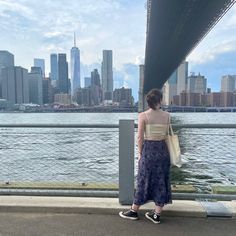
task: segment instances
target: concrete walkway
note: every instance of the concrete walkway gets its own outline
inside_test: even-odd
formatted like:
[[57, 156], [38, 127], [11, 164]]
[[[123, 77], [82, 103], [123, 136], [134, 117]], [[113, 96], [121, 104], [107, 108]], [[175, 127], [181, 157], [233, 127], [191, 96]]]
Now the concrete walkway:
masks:
[[118, 199], [108, 198], [90, 198], [68, 197], [47, 197], [13, 196], [0, 196], [0, 236], [25, 236], [70, 235], [87, 236], [94, 235], [112, 236], [119, 235], [129, 236], [132, 235], [153, 235], [172, 236], [176, 235], [181, 236], [193, 236], [198, 235], [205, 236], [231, 236], [235, 236], [236, 228], [236, 201], [222, 202], [232, 213], [232, 218], [207, 217], [207, 213], [201, 203], [194, 201], [174, 201], [172, 205], [166, 206], [162, 219], [161, 225], [156, 225], [149, 221], [144, 216], [144, 212], [153, 208], [153, 204], [150, 203], [143, 206], [140, 212], [140, 220], [136, 221], [131, 221], [123, 219], [118, 216], [118, 212], [122, 209], [128, 209], [129, 206], [124, 207], [118, 203]]
[[141, 214], [141, 219], [137, 221], [129, 221], [121, 218], [117, 215], [85, 214], [68, 214], [18, 213], [0, 213], [0, 235], [3, 236], [146, 236], [197, 236], [235, 236], [236, 228], [236, 221], [231, 219], [202, 218], [180, 217], [171, 217], [163, 216], [161, 225], [154, 224], [146, 219]]

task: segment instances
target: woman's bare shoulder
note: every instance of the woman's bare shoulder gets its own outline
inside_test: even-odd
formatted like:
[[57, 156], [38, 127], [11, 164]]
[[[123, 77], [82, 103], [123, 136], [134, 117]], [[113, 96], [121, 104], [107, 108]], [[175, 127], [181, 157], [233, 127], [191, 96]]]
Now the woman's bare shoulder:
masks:
[[162, 111], [165, 116], [169, 117], [170, 115], [170, 113], [166, 111]]
[[141, 118], [145, 117], [145, 112], [140, 112], [138, 115], [139, 118]]

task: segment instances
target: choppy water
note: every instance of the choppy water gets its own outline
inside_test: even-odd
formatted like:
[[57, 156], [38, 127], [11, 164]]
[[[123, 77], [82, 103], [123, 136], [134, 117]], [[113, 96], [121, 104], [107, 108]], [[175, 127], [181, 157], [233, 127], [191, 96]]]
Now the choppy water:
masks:
[[[1, 160], [0, 173], [0, 182], [28, 181], [47, 182], [97, 182], [118, 183], [118, 129], [97, 129], [35, 128], [0, 128], [0, 156]], [[236, 185], [236, 129], [182, 129], [178, 131], [180, 139], [183, 160], [185, 161], [182, 169], [172, 169], [172, 183], [194, 184], [200, 191], [209, 191], [211, 185]], [[3, 124], [15, 123], [19, 124], [33, 124], [37, 123], [44, 124], [118, 124], [119, 119], [133, 119], [137, 122], [137, 113], [80, 113], [0, 113], [0, 123]], [[203, 124], [232, 124], [236, 123], [236, 113], [173, 113], [172, 116], [173, 123], [184, 124], [202, 123]]]

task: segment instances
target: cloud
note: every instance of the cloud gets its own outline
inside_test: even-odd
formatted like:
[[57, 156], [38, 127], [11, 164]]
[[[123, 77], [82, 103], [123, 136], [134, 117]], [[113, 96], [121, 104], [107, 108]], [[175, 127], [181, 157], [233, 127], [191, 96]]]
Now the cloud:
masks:
[[17, 13], [25, 17], [26, 18], [34, 19], [34, 15], [33, 10], [29, 7], [25, 5], [15, 1], [11, 0], [1, 0], [0, 3], [0, 13], [2, 13], [6, 16], [9, 14], [7, 13], [13, 12]]
[[210, 49], [203, 51], [205, 50], [199, 51], [201, 50], [195, 50], [188, 58], [189, 63], [194, 64], [204, 64], [210, 62], [208, 61], [213, 61], [217, 57], [222, 55], [228, 52], [236, 52], [236, 40], [232, 41], [228, 41], [222, 42], [214, 46], [213, 45]]
[[228, 51], [217, 55], [216, 54], [213, 60], [209, 60], [207, 61], [203, 64], [196, 64], [190, 63], [189, 66], [190, 64], [189, 72], [192, 72], [199, 73], [199, 72], [207, 78], [207, 82], [208, 86], [212, 88], [213, 91], [220, 91], [221, 81], [222, 76], [225, 75], [229, 74], [234, 75], [236, 74], [236, 51]]

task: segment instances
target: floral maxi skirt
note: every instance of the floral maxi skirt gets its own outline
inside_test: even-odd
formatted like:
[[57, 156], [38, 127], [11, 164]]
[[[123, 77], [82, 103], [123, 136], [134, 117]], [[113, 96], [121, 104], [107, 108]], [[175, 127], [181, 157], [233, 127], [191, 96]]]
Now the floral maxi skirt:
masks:
[[165, 204], [172, 203], [171, 191], [170, 178], [170, 159], [168, 150], [165, 140], [157, 141], [145, 140], [144, 142], [141, 159], [139, 161], [139, 165], [137, 179], [137, 183], [135, 195], [134, 200], [134, 204], [139, 205], [144, 204], [149, 201], [154, 201], [157, 206], [163, 207]]

